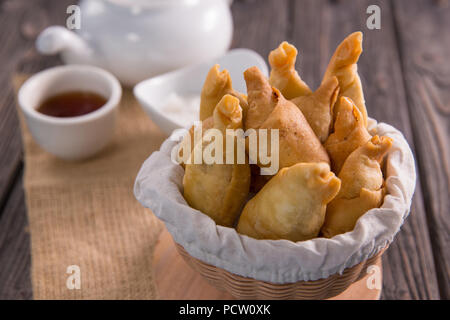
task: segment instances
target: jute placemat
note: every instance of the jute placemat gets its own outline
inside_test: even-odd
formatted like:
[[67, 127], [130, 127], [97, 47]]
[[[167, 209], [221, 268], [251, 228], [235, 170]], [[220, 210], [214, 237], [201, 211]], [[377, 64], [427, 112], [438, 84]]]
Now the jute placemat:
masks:
[[[157, 297], [152, 270], [153, 251], [162, 226], [155, 217], [138, 203], [133, 194], [133, 183], [141, 164], [153, 151], [157, 150], [165, 137], [152, 121], [146, 116], [129, 90], [124, 90], [123, 96], [119, 110], [116, 134], [113, 143], [97, 156], [87, 160], [75, 162], [63, 161], [42, 150], [33, 140], [20, 113], [25, 163], [24, 185], [31, 238], [32, 272], [33, 295], [35, 299], [153, 299]], [[67, 285], [68, 279], [73, 285], [76, 278], [75, 269], [69, 269], [73, 274], [67, 273], [69, 266], [79, 266], [81, 288], [77, 289]], [[25, 75], [16, 75], [14, 79], [15, 89], [19, 88], [25, 79]]]

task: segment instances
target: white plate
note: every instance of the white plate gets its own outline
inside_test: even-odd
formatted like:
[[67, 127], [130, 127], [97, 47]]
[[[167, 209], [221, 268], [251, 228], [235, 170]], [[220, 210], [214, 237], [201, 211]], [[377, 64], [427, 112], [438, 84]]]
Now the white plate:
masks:
[[133, 91], [135, 96], [145, 111], [160, 128], [164, 132], [169, 134], [176, 129], [181, 128], [181, 126], [161, 111], [170, 95], [174, 93], [180, 96], [191, 95], [200, 95], [203, 84], [207, 74], [211, 67], [216, 63], [220, 65], [220, 70], [226, 69], [229, 71], [233, 84], [233, 88], [243, 93], [246, 93], [246, 85], [243, 77], [243, 73], [248, 67], [257, 66], [267, 77], [268, 73], [268, 67], [264, 60], [259, 54], [252, 50], [246, 49], [235, 49], [230, 51], [222, 57], [203, 64], [188, 67], [164, 74], [142, 81], [135, 86]]

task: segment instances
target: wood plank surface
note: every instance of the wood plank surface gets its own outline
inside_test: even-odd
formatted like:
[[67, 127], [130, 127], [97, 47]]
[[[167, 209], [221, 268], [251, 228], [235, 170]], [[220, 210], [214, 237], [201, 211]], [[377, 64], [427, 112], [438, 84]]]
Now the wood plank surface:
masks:
[[14, 107], [14, 96], [11, 81], [11, 75], [18, 60], [18, 57], [23, 50], [23, 43], [18, 35], [19, 23], [22, 11], [11, 8], [12, 3], [2, 2], [0, 9], [0, 26], [1, 30], [14, 30], [17, 32], [0, 32], [0, 62], [0, 132], [1, 136], [0, 143], [0, 150], [1, 154], [0, 161], [0, 208], [3, 207], [14, 183], [21, 160], [22, 146], [20, 138], [20, 131], [17, 116]]
[[448, 60], [450, 56], [450, 8], [449, 3], [434, 1], [418, 0], [420, 1], [394, 1], [395, 23], [397, 29], [399, 45], [399, 52], [402, 63], [406, 94], [408, 104], [419, 169], [421, 173], [421, 185], [433, 250], [441, 298], [450, 299], [450, 168], [450, 65]]
[[9, 198], [5, 205], [4, 212], [0, 217], [0, 224], [1, 228], [0, 237], [0, 299], [32, 299], [31, 274], [31, 254], [30, 239], [23, 189], [22, 176], [20, 175], [16, 181]]
[[286, 39], [290, 23], [290, 17], [289, 13], [290, 5], [290, 1], [286, 0], [251, 0], [239, 1], [237, 0], [233, 2], [232, 11], [234, 26], [234, 31], [232, 45], [233, 48], [243, 47], [252, 49], [259, 53], [267, 61], [268, 54], [273, 48], [277, 47], [281, 39]]

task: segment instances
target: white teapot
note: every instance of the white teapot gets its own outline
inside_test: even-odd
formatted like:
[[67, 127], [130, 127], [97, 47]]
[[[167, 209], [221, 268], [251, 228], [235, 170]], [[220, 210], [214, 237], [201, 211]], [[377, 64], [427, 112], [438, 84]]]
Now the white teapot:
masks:
[[125, 85], [133, 85], [147, 78], [192, 64], [200, 63], [223, 55], [230, 46], [233, 28], [229, 0], [82, 0], [79, 5], [81, 20], [80, 29], [73, 32], [61, 26], [52, 26], [44, 30], [39, 36], [36, 43], [38, 51], [44, 54], [55, 54], [60, 53], [65, 63], [72, 64], [86, 64], [98, 66], [111, 72]]

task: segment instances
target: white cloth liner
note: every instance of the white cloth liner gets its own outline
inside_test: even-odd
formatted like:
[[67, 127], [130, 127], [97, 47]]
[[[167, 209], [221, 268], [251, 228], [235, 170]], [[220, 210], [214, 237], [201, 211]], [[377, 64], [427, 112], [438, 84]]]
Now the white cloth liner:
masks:
[[370, 210], [359, 219], [353, 231], [336, 236], [331, 239], [319, 238], [296, 243], [286, 240], [258, 240], [238, 234], [235, 229], [218, 226], [206, 215], [188, 206], [182, 194], [183, 168], [170, 160], [170, 152], [176, 143], [168, 139], [162, 145], [160, 151], [154, 152], [144, 163], [136, 179], [134, 191], [136, 197], [143, 206], [151, 209], [156, 216], [164, 222], [174, 241], [183, 246], [190, 255], [207, 263], [239, 275], [273, 283], [288, 283], [315, 280], [328, 277], [369, 258], [391, 243], [408, 215], [415, 186], [416, 176], [414, 158], [408, 144], [402, 134], [392, 126], [382, 123], [378, 124], [370, 118], [369, 126], [372, 134], [385, 135], [393, 138], [393, 146], [389, 152], [386, 162], [386, 184], [388, 193], [381, 208]]

